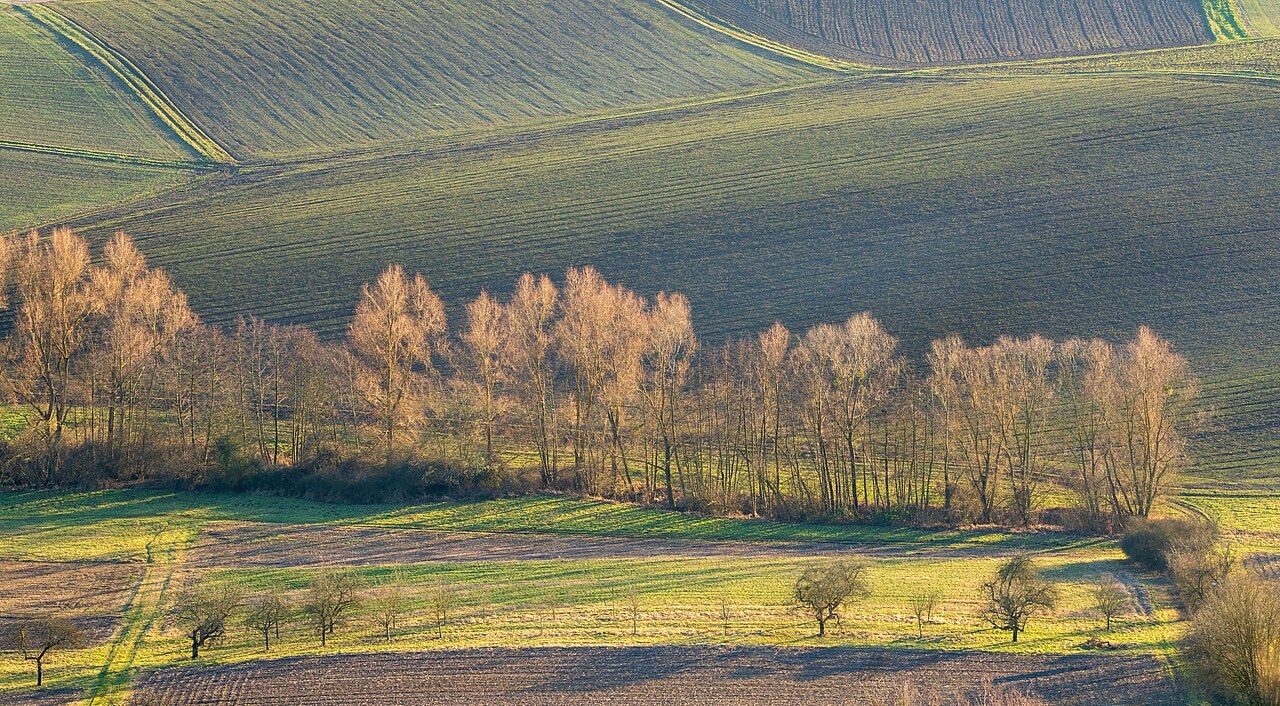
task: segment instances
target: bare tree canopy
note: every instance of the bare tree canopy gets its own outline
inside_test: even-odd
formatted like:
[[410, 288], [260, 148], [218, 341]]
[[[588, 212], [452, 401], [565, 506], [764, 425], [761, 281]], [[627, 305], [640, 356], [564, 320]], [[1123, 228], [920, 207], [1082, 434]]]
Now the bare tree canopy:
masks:
[[74, 649], [81, 647], [85, 644], [85, 636], [82, 630], [66, 619], [50, 615], [21, 619], [14, 630], [13, 640], [24, 659], [36, 663], [36, 687], [43, 686], [44, 663], [49, 654], [57, 650]]
[[233, 612], [241, 605], [242, 595], [238, 588], [228, 584], [197, 584], [183, 588], [175, 599], [173, 609], [174, 621], [190, 641], [191, 659], [199, 659], [199, 649], [207, 643], [223, 636]]
[[318, 630], [322, 646], [326, 646], [328, 636], [333, 634], [340, 619], [355, 608], [359, 603], [361, 598], [360, 593], [364, 586], [364, 580], [353, 571], [330, 571], [318, 575], [313, 578], [308, 588], [306, 597], [301, 607], [303, 612], [313, 619]]
[[839, 621], [839, 610], [850, 601], [864, 597], [870, 593], [866, 565], [842, 560], [834, 560], [807, 568], [797, 580], [793, 589], [793, 596], [796, 602], [813, 615], [819, 626], [819, 637], [825, 636], [826, 625], [831, 620]]
[[1056, 586], [1043, 580], [1033, 560], [1028, 555], [1017, 555], [1002, 565], [993, 578], [982, 585], [982, 596], [984, 600], [983, 617], [994, 627], [1011, 633], [1012, 642], [1017, 643], [1020, 633], [1025, 630], [1030, 618], [1053, 610], [1058, 600], [1058, 590]]
[[164, 272], [150, 268], [132, 241], [117, 233], [95, 261], [86, 242], [67, 229], [0, 239], [1, 304], [13, 310], [0, 388], [25, 411], [26, 424], [0, 468], [8, 483], [43, 485], [90, 480], [131, 481], [169, 473], [169, 480], [227, 490], [263, 489], [282, 478], [301, 486], [313, 479], [340, 499], [392, 501], [437, 494], [565, 490], [684, 509], [805, 519], [1036, 524], [1049, 501], [1067, 490], [1088, 526], [1107, 531], [1151, 512], [1188, 463], [1186, 437], [1199, 421], [1196, 380], [1169, 342], [1142, 327], [1129, 342], [1004, 337], [976, 347], [955, 336], [935, 341], [922, 362], [903, 356], [894, 337], [868, 312], [794, 333], [779, 323], [713, 347], [698, 340], [691, 303], [677, 292], [644, 297], [588, 267], [569, 269], [560, 288], [547, 276], [522, 275], [509, 298], [483, 292], [462, 307], [461, 326], [450, 335], [444, 305], [423, 276], [392, 266], [362, 288], [345, 341], [327, 343], [305, 328], [245, 318], [224, 329], [201, 324]]

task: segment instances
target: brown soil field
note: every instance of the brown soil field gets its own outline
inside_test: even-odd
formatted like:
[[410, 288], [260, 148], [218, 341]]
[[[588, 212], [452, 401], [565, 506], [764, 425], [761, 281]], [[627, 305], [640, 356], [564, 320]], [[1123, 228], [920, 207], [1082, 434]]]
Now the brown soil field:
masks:
[[946, 696], [974, 689], [986, 679], [1038, 695], [1056, 704], [1152, 704], [1173, 702], [1175, 695], [1157, 659], [1148, 656], [1110, 655], [1035, 656], [858, 648], [802, 649], [703, 647], [485, 649], [372, 655], [339, 655], [252, 662], [237, 665], [169, 668], [147, 675], [139, 689], [177, 706], [271, 706], [304, 703], [316, 706], [547, 704], [817, 704], [864, 704], [899, 690], [904, 680]]
[[[280, 525], [265, 523], [219, 522], [210, 524], [187, 556], [188, 568], [362, 566], [435, 562], [508, 561], [678, 557], [687, 558], [731, 557], [791, 557], [903, 555], [904, 549], [892, 544], [884, 546], [822, 542], [677, 541], [635, 538], [608, 538], [557, 534], [453, 532], [362, 526]], [[911, 547], [911, 554], [922, 556], [1001, 556], [1000, 549], [941, 546], [934, 548]]]
[[1021, 57], [1065, 56], [1118, 50], [1197, 45], [1213, 41], [1199, 0], [960, 0], [943, 3], [912, 0], [844, 0], [832, 3], [819, 0], [693, 0], [694, 5], [735, 25], [809, 51], [845, 59], [886, 66], [955, 64]]
[[71, 619], [85, 629], [91, 645], [105, 640], [113, 634], [119, 622], [121, 613], [141, 575], [141, 566], [113, 563], [74, 563], [0, 561], [0, 636], [8, 635], [16, 617], [31, 614], [52, 613]]

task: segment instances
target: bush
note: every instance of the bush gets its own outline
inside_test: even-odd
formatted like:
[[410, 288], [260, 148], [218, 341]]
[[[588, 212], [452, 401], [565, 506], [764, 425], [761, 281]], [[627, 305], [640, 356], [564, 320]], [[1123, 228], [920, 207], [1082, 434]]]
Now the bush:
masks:
[[1176, 547], [1183, 551], [1207, 552], [1217, 541], [1218, 533], [1216, 526], [1208, 522], [1177, 519], [1161, 519], [1157, 520], [1134, 518], [1127, 523], [1120, 545], [1126, 556], [1132, 561], [1149, 569], [1162, 571], [1168, 569], [1169, 552]]
[[1227, 690], [1246, 703], [1280, 706], [1280, 694], [1277, 690], [1276, 656], [1280, 649], [1280, 593], [1275, 583], [1248, 572], [1237, 572], [1210, 591], [1194, 615], [1195, 629], [1193, 639], [1208, 675], [1217, 686]]

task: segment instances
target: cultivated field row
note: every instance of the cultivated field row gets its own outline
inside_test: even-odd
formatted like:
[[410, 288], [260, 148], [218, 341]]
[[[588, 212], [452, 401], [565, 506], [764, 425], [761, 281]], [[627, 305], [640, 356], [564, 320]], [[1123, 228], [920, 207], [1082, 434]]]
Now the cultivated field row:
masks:
[[[697, 4], [748, 30], [787, 41], [798, 35], [820, 52], [826, 48], [838, 57], [842, 48], [851, 57], [871, 55], [877, 65], [932, 65], [980, 62], [1004, 58], [1067, 55], [1113, 50], [1201, 44], [1215, 39], [1203, 7], [1197, 0], [1057, 0], [1048, 3], [1023, 0], [963, 0], [945, 3], [859, 1], [844, 3], [823, 3], [812, 0], [700, 0]], [[1219, 12], [1216, 24], [1234, 32], [1227, 38], [1243, 36], [1228, 16]]]

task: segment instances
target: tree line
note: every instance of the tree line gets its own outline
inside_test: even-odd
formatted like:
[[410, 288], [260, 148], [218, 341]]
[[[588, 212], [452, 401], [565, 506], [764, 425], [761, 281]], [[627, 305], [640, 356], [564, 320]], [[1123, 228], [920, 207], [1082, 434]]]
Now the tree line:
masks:
[[780, 324], [715, 346], [702, 345], [694, 330], [688, 300], [678, 293], [660, 293], [650, 301], [587, 267], [568, 270], [560, 287], [545, 276], [523, 275], [504, 301], [482, 291], [451, 328], [443, 304], [424, 278], [393, 265], [363, 288], [344, 341], [323, 341], [310, 329], [247, 317], [226, 328], [204, 324], [163, 270], [150, 267], [128, 236], [117, 234], [94, 260], [87, 242], [66, 228], [0, 240], [3, 304], [12, 314], [1, 375], [20, 432], [6, 447], [5, 471], [14, 483], [41, 484], [158, 480], [261, 488], [258, 479], [324, 475], [382, 483], [407, 476], [411, 493], [430, 480], [456, 492], [556, 489], [679, 508], [791, 518], [868, 518], [1033, 524], [1053, 493], [1068, 489], [1085, 521], [1097, 527], [1148, 514], [1184, 464], [1197, 386], [1185, 359], [1146, 327], [1122, 345], [1099, 340], [1003, 337], [989, 345], [971, 346], [955, 335], [934, 341], [923, 361], [909, 361], [894, 338], [867, 312], [795, 334]]

